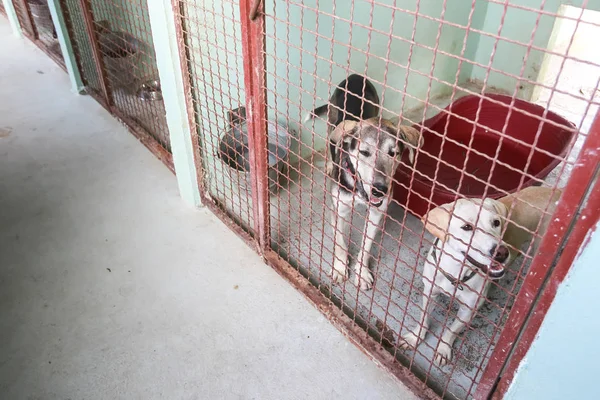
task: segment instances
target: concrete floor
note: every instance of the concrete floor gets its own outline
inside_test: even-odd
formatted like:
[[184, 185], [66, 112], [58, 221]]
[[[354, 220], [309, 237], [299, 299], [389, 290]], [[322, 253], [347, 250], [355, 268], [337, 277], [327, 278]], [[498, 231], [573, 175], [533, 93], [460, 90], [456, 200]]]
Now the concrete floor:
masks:
[[70, 93], [67, 75], [31, 43], [11, 36], [6, 18], [0, 16], [0, 86], [2, 93], [0, 104], [0, 316], [0, 391], [5, 399], [321, 399], [415, 399], [405, 387], [377, 367], [337, 331], [328, 321], [207, 211], [186, 208], [178, 196], [175, 177], [102, 108], [90, 98]]

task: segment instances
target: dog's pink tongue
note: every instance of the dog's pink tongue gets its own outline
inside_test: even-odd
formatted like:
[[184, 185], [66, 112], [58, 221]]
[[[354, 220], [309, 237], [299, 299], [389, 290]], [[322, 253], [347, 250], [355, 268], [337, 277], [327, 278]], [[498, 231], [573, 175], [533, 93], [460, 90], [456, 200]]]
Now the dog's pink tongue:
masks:
[[371, 198], [370, 196], [370, 203], [376, 205], [380, 204], [383, 200], [384, 199], [380, 198], [372, 196]]
[[504, 266], [501, 263], [494, 261], [490, 264], [489, 269], [493, 272], [494, 272], [498, 273], [504, 270]]

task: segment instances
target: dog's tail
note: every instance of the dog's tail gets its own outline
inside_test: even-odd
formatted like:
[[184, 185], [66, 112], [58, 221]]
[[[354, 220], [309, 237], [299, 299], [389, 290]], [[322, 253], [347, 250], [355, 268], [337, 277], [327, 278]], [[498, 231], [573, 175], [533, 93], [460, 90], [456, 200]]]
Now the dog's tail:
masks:
[[308, 113], [304, 119], [304, 122], [308, 122], [310, 120], [319, 116], [321, 116], [327, 113], [328, 109], [328, 104], [326, 104], [316, 108], [309, 113]]

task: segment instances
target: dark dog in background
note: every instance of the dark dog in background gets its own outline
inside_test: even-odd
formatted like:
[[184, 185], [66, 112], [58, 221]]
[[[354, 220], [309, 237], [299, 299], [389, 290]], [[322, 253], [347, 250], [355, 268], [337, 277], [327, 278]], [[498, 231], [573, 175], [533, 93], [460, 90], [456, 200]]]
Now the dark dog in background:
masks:
[[379, 115], [380, 109], [379, 103], [380, 101], [376, 89], [368, 79], [360, 75], [352, 74], [338, 85], [329, 100], [329, 103], [316, 108], [306, 116], [305, 121], [327, 114], [327, 132], [329, 152], [326, 163], [326, 174], [331, 175], [333, 171], [333, 161], [336, 144], [339, 139], [332, 137], [332, 133], [341, 122], [346, 120], [353, 121], [365, 120]]

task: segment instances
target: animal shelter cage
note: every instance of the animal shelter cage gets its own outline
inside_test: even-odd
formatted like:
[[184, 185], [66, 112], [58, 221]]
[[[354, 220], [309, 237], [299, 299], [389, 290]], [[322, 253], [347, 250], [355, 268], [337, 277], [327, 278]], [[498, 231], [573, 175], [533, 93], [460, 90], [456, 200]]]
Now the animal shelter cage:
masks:
[[87, 93], [93, 97], [126, 125], [135, 136], [173, 171], [173, 166], [170, 151], [170, 143], [165, 111], [148, 14], [148, 6], [145, 0], [136, 1], [100, 0], [62, 0], [61, 5], [77, 63]]
[[[260, 253], [268, 263], [306, 295], [351, 340], [425, 398], [500, 398], [529, 344], [554, 292], [583, 240], [581, 235], [598, 219], [597, 185], [600, 120], [591, 125], [599, 104], [598, 87], [600, 60], [577, 56], [572, 49], [578, 31], [600, 29], [600, 21], [585, 2], [568, 9], [554, 1], [536, 8], [520, 1], [358, 1], [345, 2], [240, 0], [236, 1], [173, 0], [190, 127], [197, 151], [196, 158], [202, 202]], [[499, 198], [527, 187], [540, 185], [563, 192], [547, 230], [530, 232], [542, 242], [537, 252], [525, 247], [502, 279], [493, 281], [485, 303], [453, 346], [453, 358], [443, 367], [434, 362], [442, 328], [454, 320], [457, 298], [435, 302], [429, 335], [415, 350], [401, 347], [403, 333], [418, 324], [423, 268], [428, 249], [434, 242], [420, 220], [430, 209], [460, 198]], [[375, 239], [371, 265], [376, 279], [371, 290], [364, 290], [350, 278], [341, 284], [332, 281], [336, 229], [330, 215], [336, 210], [326, 187], [333, 180], [324, 172], [327, 147], [326, 116], [303, 121], [308, 112], [325, 103], [338, 84], [351, 74], [365, 75], [378, 90], [383, 118], [416, 128], [425, 140], [411, 164], [405, 153], [394, 179], [394, 200]], [[356, 257], [365, 231], [365, 208], [352, 203], [349, 224], [350, 261]], [[573, 87], [560, 79], [578, 68], [586, 69], [586, 87]], [[574, 29], [562, 51], [552, 47], [559, 38], [558, 27], [567, 25]], [[269, 126], [281, 126], [290, 136], [281, 149], [276, 146]], [[537, 211], [551, 218], [552, 203], [537, 206]], [[236, 136], [242, 122], [247, 128], [247, 137]], [[577, 103], [576, 109], [562, 109], [565, 103]], [[543, 74], [548, 70], [556, 71], [552, 79]], [[242, 164], [245, 176], [235, 173]]]
[[64, 61], [57, 38], [56, 31], [52, 19], [48, 5], [48, 0], [13, 0], [12, 3], [16, 13], [18, 21], [25, 36], [33, 42], [62, 68], [65, 69]]
[[[596, 3], [580, 0], [564, 6], [560, 1], [491, 0], [371, 1], [171, 0], [184, 98], [202, 202], [324, 313], [353, 343], [424, 398], [471, 399], [502, 398], [586, 236], [600, 216], [600, 191], [597, 184], [600, 143], [600, 57], [593, 40], [600, 32], [600, 9]], [[431, 324], [424, 339], [414, 348], [405, 346], [404, 335], [424, 323], [419, 317], [425, 292], [423, 280], [430, 247], [440, 242], [425, 228], [430, 210], [459, 199], [501, 199], [530, 187], [544, 187], [561, 198], [529, 205], [549, 223], [526, 229], [540, 244], [511, 249], [519, 253], [499, 280], [484, 278], [490, 292], [478, 298], [484, 302], [452, 345], [452, 355], [444, 366], [436, 362], [444, 330], [455, 318], [461, 303], [456, 295], [460, 281], [451, 295], [431, 300]], [[158, 157], [174, 171], [162, 91], [146, 0], [59, 0], [75, 58], [86, 92], [122, 121]], [[393, 126], [413, 127], [422, 139], [415, 143], [400, 138], [402, 152], [391, 181], [390, 203], [377, 230], [369, 229], [370, 208], [355, 199], [349, 204], [350, 216], [333, 218], [341, 199], [330, 194], [330, 187], [339, 183], [326, 172], [329, 152], [327, 115], [304, 118], [319, 106], [325, 105], [340, 83], [354, 73], [366, 77], [376, 89], [381, 116]], [[25, 35], [37, 41], [45, 13], [33, 10], [42, 0], [12, 0]], [[350, 267], [348, 280], [334, 281], [332, 271], [335, 260], [372, 271], [374, 281], [371, 288], [363, 288]], [[374, 240], [369, 261], [359, 260], [364, 236]], [[349, 245], [349, 260], [342, 260], [335, 254], [339, 237]], [[502, 218], [504, 228], [515, 217], [510, 208]], [[339, 224], [349, 225], [349, 232], [340, 231]], [[342, 146], [337, 155], [350, 154]]]
[[[134, 135], [170, 169], [174, 171], [165, 110], [148, 13], [148, 6], [145, 0], [134, 1], [106, 0], [58, 0], [57, 10], [64, 19], [66, 31], [76, 62], [76, 67], [83, 82], [85, 92], [93, 97], [112, 114], [123, 122]], [[13, 0], [12, 4], [23, 34], [65, 69], [65, 64], [58, 40], [58, 36], [47, 0]]]

